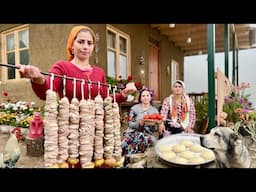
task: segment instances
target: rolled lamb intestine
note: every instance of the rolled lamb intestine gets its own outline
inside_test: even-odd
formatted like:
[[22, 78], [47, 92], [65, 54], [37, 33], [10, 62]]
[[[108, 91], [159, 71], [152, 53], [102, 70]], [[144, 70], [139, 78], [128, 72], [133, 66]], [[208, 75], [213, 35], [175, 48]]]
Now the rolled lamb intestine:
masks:
[[58, 142], [59, 150], [58, 163], [60, 164], [65, 162], [68, 158], [68, 143], [69, 125], [69, 105], [70, 105], [69, 101], [67, 97], [63, 97], [59, 102], [59, 106], [58, 121], [59, 128], [58, 131]]
[[112, 101], [113, 100], [112, 97], [106, 97], [104, 100], [104, 105], [105, 117], [105, 121], [104, 138], [104, 158], [107, 159], [112, 158], [113, 156], [114, 145], [114, 141], [113, 118]]
[[90, 140], [92, 144], [92, 148], [94, 144], [95, 128], [95, 101], [91, 99], [88, 99], [87, 102], [90, 108], [90, 116], [89, 114], [90, 121], [87, 123], [89, 123], [91, 127], [90, 132], [90, 139], [92, 140]]
[[80, 146], [79, 150], [81, 166], [85, 167], [90, 164], [91, 164], [93, 156], [94, 147], [94, 141], [93, 143], [95, 132], [95, 104], [94, 100], [89, 99], [87, 100], [81, 100], [80, 103], [80, 127], [79, 131], [80, 135], [79, 136]]
[[77, 98], [72, 98], [69, 109], [70, 113], [69, 124], [69, 130], [68, 139], [69, 151], [68, 149], [69, 154], [69, 158], [74, 159], [78, 159], [79, 155], [79, 130], [78, 132], [79, 126], [79, 102]]
[[121, 137], [120, 128], [121, 130], [120, 116], [119, 107], [117, 103], [115, 101], [113, 104], [113, 115], [114, 131], [114, 152], [113, 156], [115, 157], [116, 161], [120, 161], [121, 159], [122, 150], [121, 145]]
[[44, 125], [44, 140], [45, 138], [44, 145], [44, 156], [45, 166], [48, 167], [53, 166], [53, 165], [58, 163], [57, 159], [58, 157], [58, 130], [57, 113], [58, 115], [57, 109], [58, 105], [56, 92], [55, 92], [51, 90], [47, 90], [46, 93], [46, 101], [45, 108]]
[[103, 102], [103, 98], [100, 96], [102, 95], [97, 95], [94, 100], [95, 100], [95, 129], [94, 146], [94, 160], [103, 159], [104, 148], [103, 147], [104, 126], [104, 113]]
[[[90, 119], [88, 118], [89, 112], [89, 106], [87, 105], [87, 101], [84, 99], [82, 99], [79, 104], [80, 114], [79, 113], [80, 118], [79, 135], [79, 145], [80, 145], [79, 149], [79, 153], [80, 163], [88, 163], [88, 165], [91, 161], [90, 157], [89, 156], [90, 145], [89, 132], [89, 127], [87, 123], [87, 121]], [[88, 148], [89, 148], [88, 151], [84, 150]]]

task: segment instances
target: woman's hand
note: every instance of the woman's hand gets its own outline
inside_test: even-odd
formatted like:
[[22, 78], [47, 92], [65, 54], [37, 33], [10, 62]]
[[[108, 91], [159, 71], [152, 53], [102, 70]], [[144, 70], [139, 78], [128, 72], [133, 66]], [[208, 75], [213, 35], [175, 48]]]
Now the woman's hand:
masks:
[[163, 121], [161, 120], [156, 120], [156, 121], [159, 127], [161, 125]]
[[122, 91], [122, 95], [125, 97], [126, 97], [130, 94], [135, 93], [133, 92], [137, 91], [136, 87], [134, 82], [129, 82], [126, 86], [126, 88]]
[[39, 84], [43, 84], [45, 80], [44, 76], [41, 74], [39, 68], [36, 67], [31, 65], [26, 65], [16, 64], [17, 67], [19, 67], [19, 71], [21, 78], [27, 78], [32, 80], [33, 82], [34, 83]]
[[194, 133], [194, 131], [189, 125], [185, 130], [186, 133]]
[[160, 125], [159, 123], [158, 130], [158, 132], [161, 136], [165, 131], [165, 127], [163, 121]]
[[140, 119], [139, 121], [139, 125], [142, 126], [145, 124], [144, 119]]

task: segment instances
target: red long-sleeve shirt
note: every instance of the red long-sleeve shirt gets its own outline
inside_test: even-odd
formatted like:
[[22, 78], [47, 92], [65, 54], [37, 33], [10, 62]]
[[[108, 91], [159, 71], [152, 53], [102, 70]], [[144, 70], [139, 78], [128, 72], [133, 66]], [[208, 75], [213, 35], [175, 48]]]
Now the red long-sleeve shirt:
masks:
[[[67, 61], [57, 61], [52, 67], [49, 71], [49, 73], [52, 73], [63, 76], [65, 75], [68, 77], [73, 77], [78, 79], [82, 79], [89, 80], [95, 82], [106, 83], [106, 78], [104, 70], [101, 68], [96, 66], [92, 66], [92, 70], [90, 76], [89, 74], [88, 76], [86, 71], [82, 70], [73, 64]], [[36, 84], [32, 82], [32, 88], [35, 93], [40, 99], [45, 100], [46, 98], [46, 91], [51, 88], [50, 87], [50, 76], [46, 76], [45, 79], [46, 77], [45, 83], [42, 85]], [[61, 78], [55, 77], [53, 83], [53, 90], [58, 93], [59, 97], [62, 98], [63, 96], [63, 79]], [[68, 80], [67, 78], [66, 83], [66, 96], [69, 98], [70, 102], [74, 95], [73, 80]], [[77, 97], [80, 101], [82, 97], [81, 90], [81, 81], [76, 81], [76, 99]], [[91, 99], [93, 99], [97, 96], [98, 92], [98, 85], [96, 84], [91, 84]], [[107, 98], [107, 93], [108, 87], [106, 86], [101, 86], [100, 89], [100, 93], [103, 98]], [[116, 102], [120, 103], [121, 102], [125, 101], [126, 98], [120, 93], [116, 93]], [[86, 82], [84, 85], [84, 95], [85, 99], [88, 99], [88, 85]]]

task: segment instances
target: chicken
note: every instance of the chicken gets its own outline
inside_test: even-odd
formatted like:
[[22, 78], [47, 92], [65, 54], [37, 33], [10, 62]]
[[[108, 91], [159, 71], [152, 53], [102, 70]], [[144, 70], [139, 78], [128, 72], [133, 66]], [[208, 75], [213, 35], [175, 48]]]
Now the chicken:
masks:
[[3, 161], [3, 153], [0, 153], [0, 168], [5, 168], [5, 165]]
[[19, 144], [19, 140], [23, 139], [22, 138], [21, 132], [20, 128], [15, 128], [11, 131], [10, 136], [5, 145], [3, 152], [0, 156], [0, 161], [2, 165], [0, 166], [10, 168], [16, 167], [15, 166], [20, 157], [21, 153], [21, 149]]

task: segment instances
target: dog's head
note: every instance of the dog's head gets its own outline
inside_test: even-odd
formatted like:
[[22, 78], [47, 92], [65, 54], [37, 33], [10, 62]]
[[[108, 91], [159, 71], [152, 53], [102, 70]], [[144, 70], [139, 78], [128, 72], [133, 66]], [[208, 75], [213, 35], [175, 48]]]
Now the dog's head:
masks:
[[250, 158], [249, 153], [247, 149], [243, 143], [242, 138], [234, 132], [231, 128], [227, 127], [214, 127], [216, 128], [212, 128], [209, 134], [203, 135], [200, 137], [201, 141], [201, 145], [205, 147], [213, 150], [215, 154], [218, 168], [219, 167], [228, 168], [246, 168], [250, 166]]

